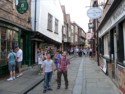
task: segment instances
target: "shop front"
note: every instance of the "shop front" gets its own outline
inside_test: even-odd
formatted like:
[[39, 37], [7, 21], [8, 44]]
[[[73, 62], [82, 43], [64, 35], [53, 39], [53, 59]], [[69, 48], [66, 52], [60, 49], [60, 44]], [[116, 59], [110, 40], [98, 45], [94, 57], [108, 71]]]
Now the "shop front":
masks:
[[0, 75], [6, 75], [8, 72], [8, 62], [7, 58], [10, 48], [14, 49], [15, 51], [15, 46], [19, 46], [23, 51], [23, 64], [30, 65], [33, 63], [32, 60], [32, 54], [31, 49], [32, 47], [30, 38], [31, 34], [30, 31], [28, 31], [17, 26], [13, 25], [12, 24], [0, 21]]
[[38, 59], [36, 58], [38, 58], [37, 53], [38, 48], [40, 48], [45, 51], [46, 51], [50, 46], [52, 50], [53, 48], [53, 53], [55, 49], [60, 49], [61, 51], [61, 45], [62, 47], [61, 43], [60, 43], [56, 41], [41, 33], [37, 31], [34, 31], [33, 33], [32, 40], [31, 38], [32, 42], [33, 47], [32, 45], [33, 49], [33, 60], [35, 63], [36, 65], [38, 63]]
[[[125, 92], [125, 61], [125, 28], [125, 0], [120, 1], [122, 2], [116, 1], [114, 1], [114, 2], [106, 15], [103, 21], [98, 30], [99, 36], [99, 42], [100, 58], [100, 66], [104, 72], [108, 74], [108, 75], [112, 80], [119, 88], [122, 93], [124, 94]], [[112, 15], [111, 13], [112, 10]]]

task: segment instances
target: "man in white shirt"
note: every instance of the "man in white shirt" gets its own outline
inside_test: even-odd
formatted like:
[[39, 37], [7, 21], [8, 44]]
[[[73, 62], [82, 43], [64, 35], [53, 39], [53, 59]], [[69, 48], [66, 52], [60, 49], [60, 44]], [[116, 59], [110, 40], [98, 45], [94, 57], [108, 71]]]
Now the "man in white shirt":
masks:
[[23, 56], [23, 52], [17, 45], [16, 50], [17, 51], [16, 56], [17, 65], [19, 72], [20, 73], [16, 76], [19, 77], [23, 75], [22, 70], [22, 64]]
[[47, 57], [48, 58], [44, 61], [43, 66], [43, 74], [45, 78], [44, 84], [44, 88], [43, 93], [46, 93], [47, 89], [48, 90], [52, 91], [51, 85], [50, 84], [53, 72], [54, 72], [54, 64], [52, 59], [51, 61], [51, 56], [48, 52]]

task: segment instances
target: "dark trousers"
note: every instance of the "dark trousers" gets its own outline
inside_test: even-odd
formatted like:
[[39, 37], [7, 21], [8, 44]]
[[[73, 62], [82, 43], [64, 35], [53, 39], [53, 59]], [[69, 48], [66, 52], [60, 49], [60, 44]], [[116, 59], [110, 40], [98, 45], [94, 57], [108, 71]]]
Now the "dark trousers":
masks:
[[46, 72], [45, 75], [44, 86], [44, 90], [46, 90], [50, 88], [51, 88], [50, 81], [51, 83], [52, 73], [53, 72]]
[[57, 81], [59, 88], [61, 85], [61, 79], [62, 73], [65, 81], [65, 86], [68, 87], [68, 80], [67, 75], [67, 71], [58, 71], [58, 76], [57, 74], [58, 78]]

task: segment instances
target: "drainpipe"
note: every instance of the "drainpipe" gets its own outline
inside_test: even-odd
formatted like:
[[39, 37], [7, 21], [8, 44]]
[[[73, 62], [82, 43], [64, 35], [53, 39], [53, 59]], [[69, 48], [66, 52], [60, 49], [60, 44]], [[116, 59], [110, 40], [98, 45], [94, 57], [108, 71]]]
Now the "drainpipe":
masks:
[[[98, 31], [97, 32], [97, 58], [98, 66], [100, 66], [99, 61], [99, 42]], [[93, 7], [98, 7], [98, 0], [96, 0], [95, 2], [94, 0]], [[98, 26], [98, 19], [95, 19], [94, 23], [95, 25], [95, 31], [96, 29], [96, 24], [95, 24], [97, 21], [97, 28]]]
[[[98, 66], [100, 66], [99, 61], [99, 41], [98, 30], [97, 33], [97, 58]], [[97, 20], [97, 28], [98, 26], [98, 18]]]
[[36, 21], [37, 23], [36, 18], [37, 13], [36, 15], [37, 11], [37, 0], [35, 0], [35, 10], [34, 14], [35, 12], [34, 24], [34, 31], [36, 31]]

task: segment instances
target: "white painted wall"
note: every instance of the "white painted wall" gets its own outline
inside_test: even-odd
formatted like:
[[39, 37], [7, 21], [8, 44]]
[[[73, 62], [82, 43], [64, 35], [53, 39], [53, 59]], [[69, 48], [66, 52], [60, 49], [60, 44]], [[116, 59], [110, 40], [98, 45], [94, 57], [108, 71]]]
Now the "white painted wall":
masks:
[[[36, 30], [37, 31], [58, 42], [62, 43], [62, 27], [64, 23], [63, 14], [59, 1], [60, 0], [37, 0], [37, 20], [36, 27], [37, 25]], [[50, 13], [53, 17], [53, 32], [51, 32], [47, 30], [48, 18], [48, 13]], [[34, 3], [35, 0], [32, 0], [32, 4], [31, 2], [32, 6], [32, 26], [34, 29], [34, 6], [35, 8]], [[54, 33], [55, 27], [55, 18], [59, 20], [58, 34], [56, 34]]]

